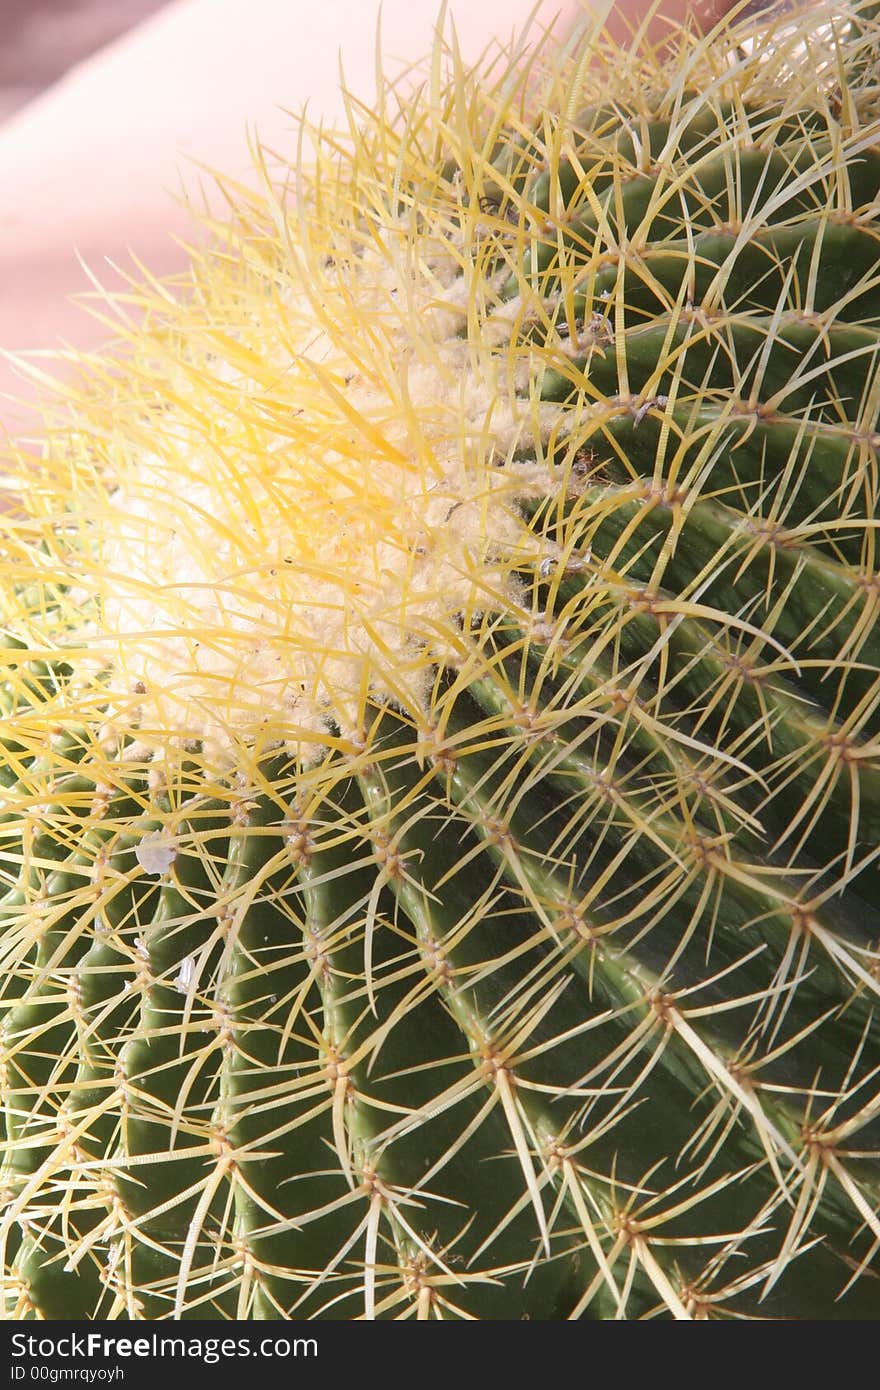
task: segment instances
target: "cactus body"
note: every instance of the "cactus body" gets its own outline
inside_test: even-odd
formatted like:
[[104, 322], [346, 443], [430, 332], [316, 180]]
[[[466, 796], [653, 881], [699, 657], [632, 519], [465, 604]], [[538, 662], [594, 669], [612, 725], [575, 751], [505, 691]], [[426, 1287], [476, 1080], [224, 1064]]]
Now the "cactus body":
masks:
[[3, 1242], [7, 1310], [13, 1317], [424, 1317], [876, 1316], [880, 1267], [878, 854], [880, 850], [880, 583], [876, 536], [880, 393], [880, 139], [872, 21], [840, 26], [824, 71], [792, 58], [801, 30], [764, 55], [742, 56], [729, 33], [665, 59], [631, 51], [612, 58], [589, 36], [541, 82], [514, 69], [491, 80], [463, 73], [360, 127], [346, 156], [329, 148], [295, 200], [242, 198], [175, 305], [157, 295], [121, 366], [92, 366], [92, 387], [22, 481], [24, 503], [3, 519], [6, 565], [2, 782]]

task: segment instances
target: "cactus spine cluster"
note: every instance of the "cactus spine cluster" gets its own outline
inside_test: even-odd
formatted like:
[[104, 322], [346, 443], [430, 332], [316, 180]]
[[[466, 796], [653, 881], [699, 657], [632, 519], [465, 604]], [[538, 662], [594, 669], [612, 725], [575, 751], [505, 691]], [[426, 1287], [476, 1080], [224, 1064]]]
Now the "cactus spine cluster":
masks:
[[259, 197], [240, 191], [183, 285], [140, 290], [144, 321], [49, 427], [43, 460], [18, 464], [19, 502], [2, 517], [3, 628], [0, 970], [3, 1136], [0, 1223], [5, 1309], [12, 1318], [876, 1316], [880, 1241], [880, 649], [877, 496], [880, 485], [880, 91], [873, 9], [788, 17], [773, 41], [748, 48], [735, 28], [670, 50], [616, 49], [586, 26], [573, 46], [479, 74], [436, 59], [419, 94], [354, 118], [347, 142], [324, 136], [316, 165]]

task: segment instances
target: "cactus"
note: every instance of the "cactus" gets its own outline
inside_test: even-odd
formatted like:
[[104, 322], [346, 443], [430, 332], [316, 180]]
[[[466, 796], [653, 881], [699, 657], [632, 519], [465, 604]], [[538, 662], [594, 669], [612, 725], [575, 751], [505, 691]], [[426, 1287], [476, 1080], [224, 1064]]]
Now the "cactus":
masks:
[[736, 26], [662, 50], [620, 48], [584, 25], [573, 45], [476, 73], [436, 57], [421, 92], [354, 113], [348, 139], [321, 137], [317, 162], [257, 195], [238, 188], [183, 283], [134, 289], [140, 320], [58, 408], [40, 461], [20, 460], [3, 529], [2, 883], [2, 1238], [5, 1310], [11, 1318], [874, 1317], [880, 1268], [880, 952], [880, 580], [877, 553], [880, 116], [873, 9], [846, 19], [788, 15], [773, 44], [749, 49]]

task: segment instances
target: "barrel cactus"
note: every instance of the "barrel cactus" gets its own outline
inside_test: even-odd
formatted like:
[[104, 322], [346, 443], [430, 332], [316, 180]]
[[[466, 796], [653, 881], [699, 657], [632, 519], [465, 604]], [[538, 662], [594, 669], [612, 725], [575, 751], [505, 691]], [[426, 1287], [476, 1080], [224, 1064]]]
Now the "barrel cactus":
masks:
[[831, 10], [787, 18], [772, 44], [744, 45], [742, 29], [619, 50], [587, 26], [569, 46], [473, 73], [438, 50], [421, 91], [354, 115], [347, 140], [322, 136], [317, 161], [259, 196], [237, 189], [183, 284], [142, 286], [125, 347], [91, 363], [49, 423], [42, 458], [13, 461], [18, 499], [3, 515], [2, 904], [2, 1238], [5, 1310], [11, 1318], [875, 1317], [880, 1243], [880, 645], [877, 510], [880, 446], [880, 104], [873, 6], [840, 20]]

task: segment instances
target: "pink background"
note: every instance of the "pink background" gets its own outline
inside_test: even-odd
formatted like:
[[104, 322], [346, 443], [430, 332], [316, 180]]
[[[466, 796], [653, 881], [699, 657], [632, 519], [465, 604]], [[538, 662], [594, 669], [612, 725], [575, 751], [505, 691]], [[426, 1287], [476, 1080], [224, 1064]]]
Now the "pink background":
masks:
[[0, 9], [0, 120], [10, 115], [56, 80], [70, 67], [160, 9], [167, 0], [3, 0]]

